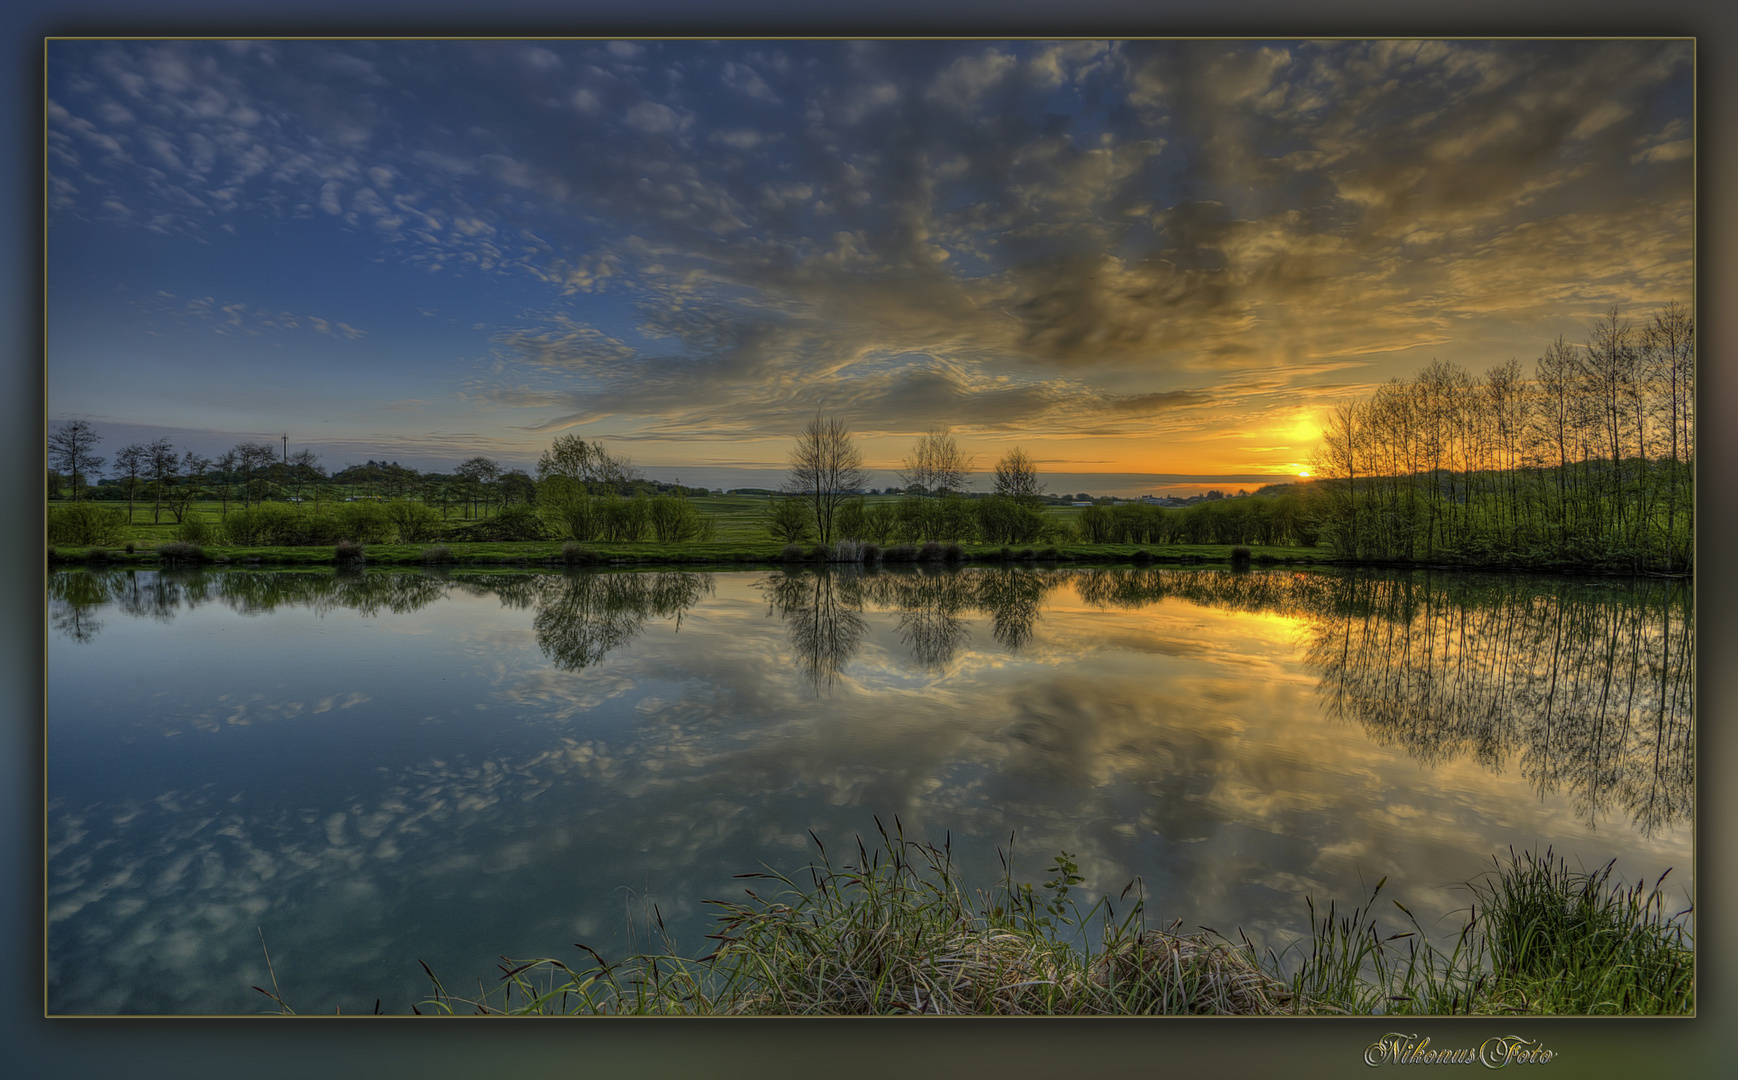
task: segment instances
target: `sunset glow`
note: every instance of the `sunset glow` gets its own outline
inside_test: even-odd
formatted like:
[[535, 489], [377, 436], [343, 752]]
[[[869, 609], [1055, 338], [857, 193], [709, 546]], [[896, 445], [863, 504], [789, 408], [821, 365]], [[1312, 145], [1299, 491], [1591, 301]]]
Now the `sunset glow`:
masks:
[[1305, 475], [1327, 409], [1442, 358], [1477, 374], [1512, 357], [1530, 363], [1560, 333], [1575, 342], [1613, 304], [1638, 317], [1692, 294], [1692, 44], [1681, 41], [1074, 42], [61, 41], [47, 45], [47, 382], [49, 422], [85, 418], [113, 448], [162, 436], [209, 455], [247, 438], [315, 450], [328, 470], [373, 457], [440, 471], [479, 453], [525, 469], [559, 432], [604, 440], [654, 478], [720, 487], [778, 483], [793, 436], [817, 410], [839, 413], [859, 436], [876, 485], [888, 484], [917, 434], [947, 424], [983, 471], [1016, 444], [1032, 455], [1049, 490], [1126, 494], [1248, 488]]

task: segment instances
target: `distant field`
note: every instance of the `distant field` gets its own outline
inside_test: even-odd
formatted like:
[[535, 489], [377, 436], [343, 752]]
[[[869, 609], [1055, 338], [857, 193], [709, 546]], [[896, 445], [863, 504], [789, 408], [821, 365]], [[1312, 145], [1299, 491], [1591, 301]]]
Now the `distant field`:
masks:
[[[701, 496], [691, 500], [695, 509], [712, 516], [718, 528], [713, 542], [722, 546], [755, 546], [772, 542], [763, 523], [769, 496]], [[119, 545], [130, 543], [147, 549], [176, 540], [176, 518], [166, 507], [157, 523], [151, 522], [151, 503], [133, 503], [131, 524], [123, 529]], [[199, 499], [188, 512], [188, 517], [214, 523], [221, 522], [225, 505], [215, 499]], [[1082, 514], [1080, 506], [1046, 506], [1045, 513], [1058, 520], [1071, 523]], [[460, 508], [448, 511], [447, 524], [456, 527], [469, 521]], [[126, 513], [127, 503], [98, 499], [91, 504]], [[897, 503], [901, 496], [865, 496], [868, 504]], [[331, 508], [343, 500], [304, 503], [310, 510]], [[229, 510], [240, 508], [238, 501], [230, 501]], [[50, 506], [66, 506], [66, 503], [50, 503]]]
[[[716, 541], [730, 543], [756, 543], [769, 541], [769, 537], [762, 522], [769, 500], [766, 496], [744, 495], [711, 495], [690, 500], [696, 508], [713, 517], [717, 524]], [[141, 546], [154, 546], [175, 540], [175, 518], [166, 508], [161, 514], [161, 521], [153, 525], [151, 503], [134, 503], [133, 523], [124, 530], [122, 543], [132, 542]], [[198, 500], [189, 511], [189, 517], [216, 523], [223, 518], [223, 504], [217, 500]], [[1047, 512], [1060, 520], [1071, 521], [1081, 513], [1080, 507], [1048, 507]], [[96, 500], [91, 505], [127, 512], [125, 501]], [[447, 517], [448, 525], [463, 525], [466, 521], [462, 511], [456, 509]], [[868, 503], [896, 502], [901, 496], [876, 495], [865, 497]], [[231, 501], [230, 510], [239, 507], [240, 503]], [[331, 507], [335, 503], [323, 502], [320, 507]], [[52, 502], [50, 506], [67, 505]], [[312, 509], [317, 504], [305, 504]]]

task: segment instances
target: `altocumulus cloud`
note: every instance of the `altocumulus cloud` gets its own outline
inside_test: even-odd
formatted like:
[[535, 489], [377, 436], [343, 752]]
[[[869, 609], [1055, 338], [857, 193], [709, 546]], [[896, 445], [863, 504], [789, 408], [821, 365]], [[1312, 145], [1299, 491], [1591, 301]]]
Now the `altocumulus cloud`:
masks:
[[1385, 355], [1426, 341], [1522, 341], [1612, 303], [1643, 307], [1689, 296], [1693, 224], [1689, 43], [1685, 42], [541, 42], [53, 42], [49, 53], [48, 192], [53, 218], [201, 242], [221, 232], [266, 239], [282, 221], [343, 230], [389, 268], [502, 281], [517, 290], [491, 323], [469, 400], [514, 408], [532, 431], [631, 417], [638, 432], [785, 431], [819, 405], [842, 409], [862, 430], [905, 431], [939, 421], [1052, 434], [1101, 429], [1106, 415], [1136, 432], [1177, 411], [1268, 407], [1240, 388], [1263, 379], [1302, 388], [1341, 360], [1375, 378]]

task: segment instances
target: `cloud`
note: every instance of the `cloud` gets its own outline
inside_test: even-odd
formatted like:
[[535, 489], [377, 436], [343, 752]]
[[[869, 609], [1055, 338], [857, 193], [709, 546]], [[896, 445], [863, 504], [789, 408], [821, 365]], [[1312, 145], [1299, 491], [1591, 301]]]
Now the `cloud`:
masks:
[[[736, 423], [784, 424], [819, 401], [849, 402], [863, 424], [888, 429], [954, 408], [994, 425], [1098, 416], [1119, 425], [1161, 406], [1174, 419], [1248, 400], [1226, 389], [1283, 368], [1292, 387], [1346, 364], [1345, 385], [1425, 347], [1466, 345], [1471, 321], [1496, 317], [1520, 328], [1610, 299], [1646, 304], [1686, 288], [1692, 237], [1686, 42], [1112, 42], [548, 43], [50, 43], [48, 129], [51, 214], [184, 237], [263, 236], [284, 219], [367, 238], [373, 257], [444, 277], [483, 275], [527, 289], [486, 316], [493, 344], [468, 398], [513, 409], [529, 429], [633, 414], [658, 432]], [[325, 314], [297, 325], [347, 332]]]

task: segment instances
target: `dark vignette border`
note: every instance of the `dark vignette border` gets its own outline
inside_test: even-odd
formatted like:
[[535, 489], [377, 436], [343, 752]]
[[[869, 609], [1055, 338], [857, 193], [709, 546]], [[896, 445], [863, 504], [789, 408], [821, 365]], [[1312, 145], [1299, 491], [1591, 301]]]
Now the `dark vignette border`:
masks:
[[15, 569], [0, 585], [0, 954], [0, 1045], [8, 1074], [21, 1076], [478, 1077], [504, 1069], [517, 1076], [616, 1076], [1153, 1075], [1312, 1077], [1361, 1073], [1361, 1049], [1395, 1026], [1381, 1021], [641, 1021], [418, 1024], [415, 1020], [48, 1020], [42, 1019], [42, 633], [40, 468], [43, 460], [41, 95], [43, 37], [292, 34], [359, 36], [1240, 36], [1696, 36], [1698, 70], [1698, 318], [1702, 322], [1699, 625], [1700, 770], [1698, 829], [1699, 1014], [1694, 1020], [1407, 1022], [1405, 1029], [1455, 1047], [1510, 1032], [1544, 1041], [1575, 1076], [1721, 1075], [1738, 1052], [1738, 941], [1725, 908], [1738, 896], [1736, 803], [1723, 779], [1738, 767], [1738, 734], [1720, 729], [1738, 710], [1738, 676], [1719, 660], [1738, 652], [1738, 632], [1729, 607], [1738, 575], [1712, 539], [1734, 535], [1738, 428], [1722, 422], [1722, 407], [1738, 405], [1737, 271], [1732, 266], [1738, 223], [1726, 196], [1738, 167], [1738, 21], [1711, 0], [1534, 0], [1429, 0], [1400, 8], [1382, 0], [1328, 0], [1305, 8], [1277, 0], [1072, 0], [888, 0], [855, 10], [802, 0], [493, 0], [318, 0], [244, 5], [233, 0], [160, 0], [146, 8], [121, 0], [15, 0], [0, 20], [5, 85], [0, 142], [10, 153], [0, 171], [6, 358], [0, 365], [3, 505], [24, 509], [0, 518], [0, 546]]

